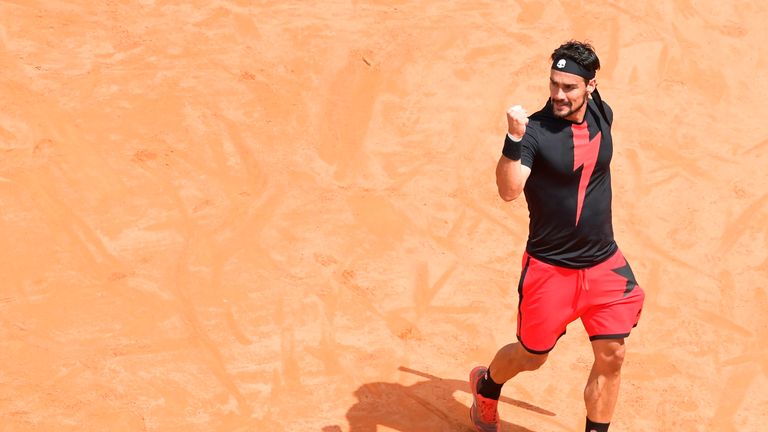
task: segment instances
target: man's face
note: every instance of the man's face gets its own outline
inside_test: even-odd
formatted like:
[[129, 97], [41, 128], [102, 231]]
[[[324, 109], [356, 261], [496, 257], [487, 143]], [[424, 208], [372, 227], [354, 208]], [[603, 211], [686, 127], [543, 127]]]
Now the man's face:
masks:
[[552, 104], [553, 114], [557, 117], [577, 122], [581, 121], [586, 110], [586, 104], [589, 94], [595, 89], [595, 81], [593, 78], [589, 83], [585, 83], [583, 78], [577, 75], [565, 72], [555, 70], [551, 70], [549, 87], [550, 89], [550, 97]]

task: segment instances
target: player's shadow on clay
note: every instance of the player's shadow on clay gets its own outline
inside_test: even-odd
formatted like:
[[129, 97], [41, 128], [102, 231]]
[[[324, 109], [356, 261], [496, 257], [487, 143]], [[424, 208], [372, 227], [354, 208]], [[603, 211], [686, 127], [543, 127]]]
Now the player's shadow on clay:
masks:
[[[364, 384], [354, 392], [358, 402], [350, 408], [346, 415], [350, 427], [349, 432], [377, 432], [377, 426], [383, 426], [402, 432], [475, 432], [474, 427], [470, 424], [468, 407], [453, 398], [456, 391], [469, 392], [469, 382], [460, 380], [444, 379], [405, 367], [399, 369], [428, 379], [409, 386], [380, 382]], [[554, 416], [554, 413], [524, 402], [502, 396], [500, 402], [548, 416]], [[500, 430], [515, 432], [534, 432], [522, 426], [502, 421]], [[341, 432], [340, 426], [325, 426], [321, 432]]]

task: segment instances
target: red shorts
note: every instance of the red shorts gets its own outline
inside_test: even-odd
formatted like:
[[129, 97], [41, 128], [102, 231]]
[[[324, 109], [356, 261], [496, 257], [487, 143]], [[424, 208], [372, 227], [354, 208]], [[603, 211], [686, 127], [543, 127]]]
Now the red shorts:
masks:
[[621, 253], [617, 252], [603, 263], [584, 269], [570, 269], [547, 264], [524, 253], [523, 266], [519, 286], [519, 306], [517, 322], [517, 338], [527, 351], [537, 354], [544, 354], [553, 349], [557, 341], [565, 332], [568, 324], [580, 317], [591, 340], [621, 338], [629, 336], [631, 329], [637, 325], [642, 309], [645, 294], [638, 285], [629, 265]]

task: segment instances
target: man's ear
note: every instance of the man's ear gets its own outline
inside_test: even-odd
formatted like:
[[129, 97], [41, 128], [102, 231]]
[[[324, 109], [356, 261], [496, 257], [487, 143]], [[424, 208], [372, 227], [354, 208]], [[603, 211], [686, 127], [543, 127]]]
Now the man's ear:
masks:
[[596, 89], [597, 83], [595, 78], [592, 78], [587, 84], [586, 88], [587, 92], [591, 95], [592, 92]]

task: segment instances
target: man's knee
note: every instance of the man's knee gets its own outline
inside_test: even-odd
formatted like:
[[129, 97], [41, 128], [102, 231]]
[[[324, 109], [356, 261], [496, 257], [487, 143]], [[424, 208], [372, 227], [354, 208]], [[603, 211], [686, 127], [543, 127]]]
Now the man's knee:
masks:
[[548, 357], [548, 354], [535, 354], [528, 351], [520, 345], [518, 348], [519, 353], [518, 355], [519, 361], [523, 370], [528, 371], [533, 371], [539, 369], [546, 361]]
[[530, 371], [536, 370], [540, 368], [546, 361], [548, 356], [546, 355], [537, 355], [539, 354], [533, 355], [526, 357], [525, 370]]
[[606, 373], [619, 373], [624, 361], [626, 350], [622, 339], [621, 341], [606, 341], [595, 346], [595, 363], [598, 369]]

